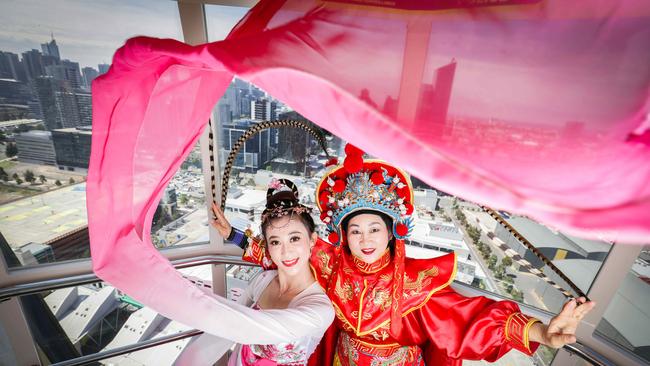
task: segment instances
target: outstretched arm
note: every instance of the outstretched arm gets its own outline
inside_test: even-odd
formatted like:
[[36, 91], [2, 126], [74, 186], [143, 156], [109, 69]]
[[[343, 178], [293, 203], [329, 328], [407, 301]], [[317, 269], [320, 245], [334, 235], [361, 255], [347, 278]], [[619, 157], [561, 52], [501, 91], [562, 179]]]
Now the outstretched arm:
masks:
[[582, 297], [577, 299], [573, 299], [566, 303], [560, 313], [551, 319], [548, 325], [537, 323], [530, 328], [529, 337], [531, 341], [540, 343], [553, 348], [560, 348], [567, 344], [576, 342], [575, 332], [580, 322], [588, 312], [592, 310], [596, 304], [592, 301], [588, 301]]

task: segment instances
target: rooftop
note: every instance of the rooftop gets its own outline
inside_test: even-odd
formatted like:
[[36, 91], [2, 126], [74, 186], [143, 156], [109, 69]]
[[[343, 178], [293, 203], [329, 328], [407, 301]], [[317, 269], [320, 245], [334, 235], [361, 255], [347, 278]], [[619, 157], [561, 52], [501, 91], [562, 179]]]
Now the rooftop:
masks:
[[85, 182], [25, 198], [5, 204], [0, 207], [0, 230], [12, 248], [18, 248], [31, 242], [38, 243], [43, 243], [58, 236], [87, 225]]

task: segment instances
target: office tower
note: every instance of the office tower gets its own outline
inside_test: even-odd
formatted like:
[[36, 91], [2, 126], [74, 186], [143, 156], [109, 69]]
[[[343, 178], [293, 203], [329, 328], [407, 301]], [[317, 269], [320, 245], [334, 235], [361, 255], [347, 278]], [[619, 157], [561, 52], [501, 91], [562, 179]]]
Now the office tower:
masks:
[[79, 69], [79, 65], [77, 62], [73, 62], [69, 60], [62, 60], [59, 64], [46, 66], [45, 69], [47, 75], [63, 81], [67, 82], [70, 87], [74, 89], [78, 89], [82, 86], [80, 70]]
[[[416, 135], [439, 137], [443, 134], [447, 120], [447, 116], [456, 67], [456, 61], [452, 60], [449, 64], [442, 66], [435, 71], [432, 84], [426, 84], [422, 85], [422, 90], [416, 119], [422, 121], [430, 121], [430, 124], [419, 124], [415, 126], [414, 131]], [[418, 126], [425, 126], [419, 129]]]
[[98, 64], [98, 66], [99, 74], [101, 75], [107, 72], [108, 72], [109, 68], [110, 68], [110, 64]]
[[47, 131], [33, 130], [15, 135], [15, 140], [18, 150], [18, 160], [21, 162], [36, 164], [51, 165], [56, 165], [56, 158], [52, 136], [51, 132]]
[[25, 69], [27, 78], [31, 80], [35, 79], [40, 76], [45, 76], [45, 69], [44, 65], [43, 56], [38, 50], [33, 49], [22, 53], [23, 64]]
[[251, 119], [256, 120], [267, 120], [272, 121], [277, 120], [276, 111], [276, 103], [272, 102], [267, 99], [257, 100], [251, 101]]
[[92, 81], [98, 76], [99, 76], [99, 72], [95, 69], [91, 67], [84, 67], [82, 70], [83, 79], [83, 83], [87, 89], [91, 88]]
[[63, 126], [60, 115], [57, 111], [57, 104], [55, 94], [61, 89], [60, 82], [52, 77], [44, 76], [34, 78], [33, 83], [34, 94], [39, 101], [41, 115], [47, 129], [51, 131], [52, 130], [62, 128]]
[[49, 42], [41, 44], [41, 47], [44, 55], [55, 57], [56, 59], [60, 59], [60, 56], [59, 49], [53, 36], [52, 34], [52, 40]]
[[83, 127], [69, 128], [53, 130], [52, 135], [56, 156], [56, 161], [59, 169], [73, 171], [81, 169], [87, 169], [90, 155], [91, 139], [91, 129], [89, 125]]
[[26, 76], [23, 65], [20, 61], [18, 55], [10, 52], [6, 52], [0, 51], [0, 79], [12, 79], [24, 82], [26, 81]]

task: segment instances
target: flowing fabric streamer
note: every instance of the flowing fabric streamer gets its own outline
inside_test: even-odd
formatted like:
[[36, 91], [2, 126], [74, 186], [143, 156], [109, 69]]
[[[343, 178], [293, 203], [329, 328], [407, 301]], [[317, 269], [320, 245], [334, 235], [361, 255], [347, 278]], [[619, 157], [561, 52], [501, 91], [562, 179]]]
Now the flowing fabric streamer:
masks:
[[93, 140], [87, 186], [89, 227], [94, 271], [102, 278], [162, 314], [211, 333], [219, 326], [206, 321], [214, 310], [211, 298], [183, 279], [151, 243], [151, 221], [164, 188], [189, 153], [205, 127], [213, 107], [235, 75], [258, 86], [314, 122], [367, 152], [401, 167], [436, 188], [489, 206], [524, 214], [560, 229], [591, 237], [633, 243], [650, 239], [650, 66], [650, 4], [646, 1], [511, 1], [502, 6], [472, 7], [472, 1], [436, 1], [436, 5], [469, 4], [462, 8], [430, 9], [421, 1], [397, 1], [394, 8], [333, 1], [260, 1], [224, 41], [193, 47], [175, 41], [141, 37], [129, 40], [115, 55], [110, 71], [93, 82]]

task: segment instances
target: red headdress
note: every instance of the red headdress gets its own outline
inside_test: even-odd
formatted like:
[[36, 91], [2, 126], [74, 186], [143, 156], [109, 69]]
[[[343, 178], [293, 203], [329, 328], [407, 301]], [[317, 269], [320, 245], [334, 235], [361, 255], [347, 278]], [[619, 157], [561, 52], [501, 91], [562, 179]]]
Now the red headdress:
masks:
[[374, 210], [387, 215], [393, 220], [392, 232], [395, 239], [394, 258], [394, 270], [391, 309], [391, 332], [399, 335], [401, 327], [401, 301], [404, 277], [404, 267], [405, 249], [403, 240], [408, 236], [412, 229], [413, 191], [409, 176], [403, 171], [385, 162], [377, 160], [364, 160], [362, 151], [348, 143], [345, 149], [346, 155], [344, 163], [333, 168], [323, 177], [316, 190], [316, 201], [321, 214], [321, 220], [326, 224], [329, 233], [328, 240], [335, 245], [346, 243], [341, 226], [344, 219], [355, 212], [363, 210]]

